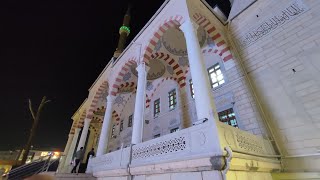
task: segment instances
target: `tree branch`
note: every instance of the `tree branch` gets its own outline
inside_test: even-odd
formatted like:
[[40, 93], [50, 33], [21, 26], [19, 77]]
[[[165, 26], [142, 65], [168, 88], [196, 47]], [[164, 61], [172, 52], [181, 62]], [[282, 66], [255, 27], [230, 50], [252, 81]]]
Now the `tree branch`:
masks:
[[33, 121], [35, 121], [35, 117], [36, 119], [34, 112], [32, 108], [32, 103], [30, 99], [29, 100], [29, 109], [33, 118]]

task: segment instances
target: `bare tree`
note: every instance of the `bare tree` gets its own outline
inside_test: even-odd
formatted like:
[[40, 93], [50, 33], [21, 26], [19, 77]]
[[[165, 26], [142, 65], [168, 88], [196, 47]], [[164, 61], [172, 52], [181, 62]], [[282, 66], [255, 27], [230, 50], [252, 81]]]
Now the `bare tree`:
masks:
[[31, 128], [29, 137], [26, 145], [24, 149], [22, 159], [21, 164], [25, 164], [27, 157], [29, 153], [32, 142], [35, 135], [36, 129], [40, 118], [40, 114], [42, 109], [46, 103], [50, 102], [50, 100], [46, 100], [46, 96], [44, 96], [38, 108], [37, 112], [34, 111], [32, 107], [32, 103], [30, 99], [29, 100], [29, 109], [32, 116], [33, 122], [32, 128]]

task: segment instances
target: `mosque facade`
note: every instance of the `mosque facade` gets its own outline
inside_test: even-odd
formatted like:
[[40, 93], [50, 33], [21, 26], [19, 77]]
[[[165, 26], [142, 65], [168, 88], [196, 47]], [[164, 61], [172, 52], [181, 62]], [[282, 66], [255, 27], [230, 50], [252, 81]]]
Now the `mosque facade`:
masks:
[[126, 13], [122, 26], [119, 31], [120, 38], [118, 47], [114, 55], [89, 90], [89, 95], [72, 117], [73, 122], [64, 152], [64, 157], [59, 164], [59, 172], [71, 172], [70, 164], [75, 151], [81, 147], [85, 148], [87, 154], [93, 147], [96, 151], [96, 156], [90, 160], [86, 171], [99, 179], [125, 179], [129, 177], [140, 180], [159, 179], [187, 179], [198, 180], [221, 179], [283, 179], [288, 176], [294, 179], [306, 179], [319, 178], [320, 164], [319, 158], [320, 154], [320, 75], [320, 1], [314, 0], [230, 0], [231, 10], [227, 15], [220, 10], [218, 6], [213, 7], [204, 0], [167, 0], [128, 46], [124, 47], [126, 38], [130, 33], [130, 7]]

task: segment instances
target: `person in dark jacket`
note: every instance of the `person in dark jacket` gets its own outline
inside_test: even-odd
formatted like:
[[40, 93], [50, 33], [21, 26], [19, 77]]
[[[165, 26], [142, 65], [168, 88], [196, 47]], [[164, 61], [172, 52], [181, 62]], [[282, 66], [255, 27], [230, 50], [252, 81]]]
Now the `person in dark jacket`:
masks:
[[91, 158], [95, 156], [94, 148], [92, 148], [90, 152], [87, 154], [86, 167], [87, 168], [90, 157], [91, 155], [92, 157]]
[[77, 167], [83, 159], [84, 157], [84, 153], [85, 153], [83, 149], [83, 147], [81, 147], [80, 150], [77, 151], [75, 155], [75, 159], [76, 157], [75, 161], [75, 165], [71, 172], [72, 173], [79, 173], [77, 172], [76, 171]]

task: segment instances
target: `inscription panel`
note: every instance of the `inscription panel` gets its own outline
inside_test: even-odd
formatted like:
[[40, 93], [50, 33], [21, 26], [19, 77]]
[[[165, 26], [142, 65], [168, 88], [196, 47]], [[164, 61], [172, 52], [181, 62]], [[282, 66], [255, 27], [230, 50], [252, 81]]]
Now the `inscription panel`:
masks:
[[292, 2], [283, 9], [282, 10], [275, 13], [271, 17], [267, 18], [264, 20], [257, 26], [250, 28], [250, 30], [240, 35], [239, 39], [238, 39], [237, 43], [240, 48], [245, 48], [253, 44], [259, 40], [266, 36], [273, 31], [280, 28], [283, 25], [287, 23], [296, 18], [305, 12], [309, 10], [309, 8], [301, 1], [303, 0], [297, 0]]

